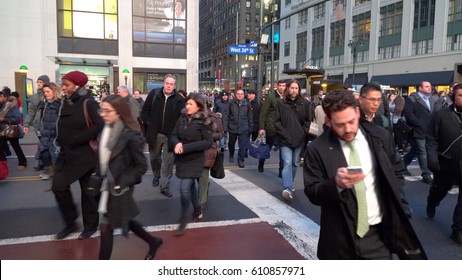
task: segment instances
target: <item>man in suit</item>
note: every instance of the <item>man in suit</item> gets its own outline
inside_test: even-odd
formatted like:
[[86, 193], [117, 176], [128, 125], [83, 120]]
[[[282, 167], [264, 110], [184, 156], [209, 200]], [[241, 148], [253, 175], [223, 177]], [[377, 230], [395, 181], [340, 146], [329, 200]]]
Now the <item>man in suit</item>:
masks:
[[407, 123], [413, 130], [411, 141], [411, 149], [404, 157], [404, 163], [406, 167], [410, 164], [415, 156], [417, 156], [422, 174], [422, 181], [428, 184], [431, 184], [433, 180], [431, 176], [431, 172], [428, 167], [427, 160], [427, 154], [425, 146], [426, 144], [426, 133], [430, 120], [430, 116], [433, 111], [441, 109], [442, 103], [438, 96], [433, 96], [431, 83], [427, 81], [422, 81], [418, 87], [418, 91], [407, 98], [404, 109], [404, 115]]
[[[396, 161], [391, 133], [365, 120], [360, 120], [360, 112], [354, 97], [350, 92], [342, 90], [327, 94], [322, 103], [326, 116], [326, 120], [330, 128], [308, 145], [304, 163], [304, 177], [305, 193], [311, 202], [321, 207], [321, 227], [317, 254], [319, 259], [391, 259], [393, 253], [401, 259], [426, 259], [426, 255], [407, 217], [399, 196], [399, 186], [404, 182], [403, 177], [399, 176], [400, 164]], [[346, 168], [353, 165], [360, 166], [356, 173]]]

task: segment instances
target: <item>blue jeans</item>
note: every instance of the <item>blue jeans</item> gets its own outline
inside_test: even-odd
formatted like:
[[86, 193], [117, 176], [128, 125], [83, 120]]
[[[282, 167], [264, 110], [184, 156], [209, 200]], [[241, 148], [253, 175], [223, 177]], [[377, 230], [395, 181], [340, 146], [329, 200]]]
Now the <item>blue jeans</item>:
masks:
[[180, 185], [181, 203], [182, 207], [181, 214], [181, 219], [184, 220], [188, 220], [188, 217], [191, 218], [191, 214], [189, 211], [189, 202], [191, 201], [193, 205], [194, 209], [200, 208], [200, 204], [199, 200], [198, 191], [195, 182], [198, 178], [186, 178], [184, 179], [180, 179]]
[[229, 144], [228, 142], [229, 153], [230, 157], [234, 157], [236, 139], [238, 142], [239, 149], [238, 154], [238, 163], [243, 164], [244, 162], [246, 152], [250, 144], [250, 140], [249, 135], [248, 133], [241, 134], [237, 134], [229, 133]]
[[427, 158], [426, 145], [426, 139], [416, 138], [412, 137], [414, 138], [411, 138], [411, 148], [409, 152], [404, 156], [404, 163], [406, 167], [410, 164], [415, 156], [417, 156], [419, 163], [420, 168], [422, 173], [422, 177], [431, 175], [431, 171], [428, 168]]
[[282, 174], [282, 179], [283, 189], [286, 189], [292, 192], [293, 184], [294, 179], [297, 171], [297, 167], [296, 165], [298, 161], [300, 152], [301, 151], [301, 147], [292, 148], [280, 145], [280, 148], [283, 165]]
[[229, 137], [228, 132], [227, 132], [222, 135], [224, 136], [220, 138], [219, 143], [219, 147], [222, 148], [226, 148], [226, 147], [228, 143], [228, 139]]

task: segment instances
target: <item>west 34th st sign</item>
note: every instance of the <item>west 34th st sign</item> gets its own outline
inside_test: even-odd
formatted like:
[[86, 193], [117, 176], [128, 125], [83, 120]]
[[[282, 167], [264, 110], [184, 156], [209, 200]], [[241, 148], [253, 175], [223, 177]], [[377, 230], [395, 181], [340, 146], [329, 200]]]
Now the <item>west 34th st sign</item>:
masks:
[[248, 45], [229, 45], [228, 48], [228, 54], [235, 54], [240, 55], [238, 54], [245, 55], [256, 55], [256, 49], [255, 47], [251, 47]]

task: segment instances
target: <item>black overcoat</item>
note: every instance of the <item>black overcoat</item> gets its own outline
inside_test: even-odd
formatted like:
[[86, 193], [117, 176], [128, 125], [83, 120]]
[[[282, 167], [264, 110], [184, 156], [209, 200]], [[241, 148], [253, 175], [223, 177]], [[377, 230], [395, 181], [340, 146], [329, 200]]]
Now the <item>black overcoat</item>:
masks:
[[[81, 95], [75, 91], [70, 97], [62, 99], [62, 105], [59, 117], [57, 123], [57, 142], [61, 148], [56, 163], [52, 186], [53, 190], [65, 190], [67, 186], [76, 181], [92, 169], [96, 167], [97, 161], [96, 153], [90, 148], [89, 141], [97, 138], [103, 127], [104, 123], [97, 111], [99, 107], [98, 103], [89, 95]], [[84, 114], [83, 105], [85, 99], [89, 99], [86, 103], [89, 115], [93, 123], [93, 127], [87, 127]]]
[[[426, 145], [428, 162], [435, 161], [439, 161], [440, 170], [434, 173], [434, 177], [435, 183], [450, 185], [460, 185], [462, 182], [462, 166], [461, 162], [462, 158], [462, 130], [461, 113], [456, 113], [454, 110], [454, 104], [435, 112], [432, 115], [428, 131]], [[459, 140], [455, 141], [460, 136]]]
[[[320, 234], [317, 254], [319, 259], [355, 259], [357, 255], [355, 251], [354, 240], [357, 218], [357, 204], [353, 189], [338, 190], [335, 182], [335, 178], [338, 168], [348, 166], [338, 139], [330, 129], [307, 145], [304, 164], [304, 177], [305, 193], [313, 204], [321, 206], [321, 215]], [[398, 176], [401, 170], [401, 163], [395, 159], [392, 138], [391, 134], [386, 130], [364, 120], [360, 120], [360, 127], [368, 142], [373, 158], [379, 199], [382, 206], [383, 216], [382, 220], [383, 238], [389, 249], [401, 259], [426, 259], [425, 253], [406, 215], [401, 202], [399, 190], [400, 184], [404, 183], [402, 176]]]

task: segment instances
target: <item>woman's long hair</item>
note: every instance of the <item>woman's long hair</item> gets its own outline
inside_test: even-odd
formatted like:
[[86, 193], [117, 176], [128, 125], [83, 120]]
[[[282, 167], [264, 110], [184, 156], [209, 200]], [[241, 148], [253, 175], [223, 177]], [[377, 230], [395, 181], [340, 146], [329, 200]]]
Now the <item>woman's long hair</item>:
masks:
[[110, 95], [101, 102], [106, 102], [110, 104], [116, 111], [125, 126], [135, 131], [140, 132], [140, 127], [138, 123], [133, 117], [131, 113], [130, 108], [128, 104], [126, 99], [118, 95]]
[[[60, 89], [57, 84], [56, 84], [52, 82], [46, 82], [48, 83], [44, 83], [43, 88], [50, 88], [53, 92], [54, 96], [52, 101], [53, 101], [57, 100], [61, 98], [60, 91]], [[44, 96], [43, 98], [45, 98]]]

